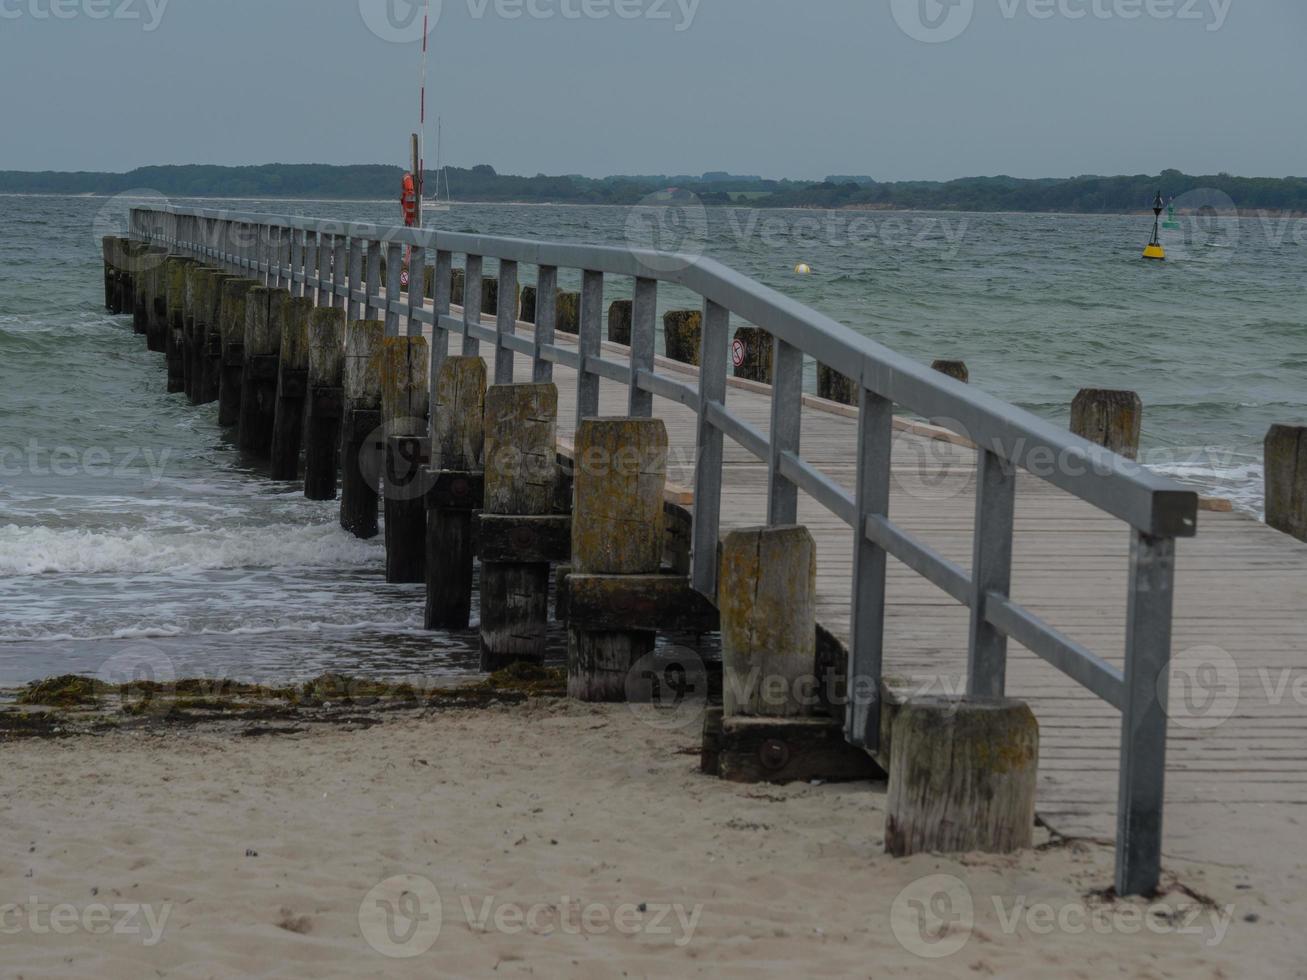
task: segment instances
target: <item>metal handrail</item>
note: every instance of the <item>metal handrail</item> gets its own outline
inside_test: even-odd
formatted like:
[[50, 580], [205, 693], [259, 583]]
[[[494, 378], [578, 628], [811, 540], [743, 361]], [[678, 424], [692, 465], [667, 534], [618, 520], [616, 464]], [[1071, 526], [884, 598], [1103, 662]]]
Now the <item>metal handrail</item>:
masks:
[[[768, 464], [768, 522], [795, 523], [800, 489], [852, 528], [855, 542], [846, 737], [854, 746], [879, 747], [886, 557], [893, 557], [972, 610], [968, 650], [968, 694], [982, 698], [1004, 695], [1007, 639], [1013, 638], [1123, 713], [1118, 813], [1117, 889], [1122, 895], [1152, 891], [1159, 876], [1175, 538], [1195, 535], [1198, 495], [1064, 429], [922, 365], [709, 258], [633, 248], [547, 242], [275, 215], [166, 206], [132, 209], [132, 236], [204, 257], [349, 309], [352, 318], [382, 315], [391, 333], [433, 327], [432, 384], [452, 336], [461, 336], [464, 354], [476, 354], [482, 340], [497, 346], [496, 381], [510, 380], [514, 352], [532, 357], [534, 379], [549, 379], [554, 362], [577, 368], [578, 418], [597, 413], [600, 378], [627, 385], [632, 415], [652, 415], [654, 397], [668, 397], [698, 413], [691, 581], [698, 590], [715, 598], [724, 436]], [[1016, 466], [1132, 526], [1125, 669], [1118, 669], [1014, 602], [1009, 595]], [[896, 404], [965, 435], [978, 449], [973, 566], [969, 572], [892, 523], [888, 513], [893, 414]], [[860, 394], [856, 492], [851, 494], [803, 459], [799, 443], [804, 357], [833, 366], [857, 383]], [[725, 393], [731, 315], [764, 327], [774, 338], [771, 429], [765, 434], [726, 409]], [[653, 357], [656, 284], [680, 285], [704, 298], [699, 387], [657, 374]], [[480, 322], [482, 259], [499, 259], [502, 277], [515, 284], [520, 262], [541, 270], [534, 340], [515, 336], [514, 316], [501, 314], [493, 328]], [[601, 358], [602, 281], [608, 274], [636, 280], [630, 365]], [[554, 296], [558, 268], [582, 270], [580, 330], [573, 348], [556, 343]], [[433, 306], [401, 289], [399, 262], [405, 247], [419, 268], [433, 255], [437, 279]], [[452, 257], [467, 256], [463, 315], [450, 314]], [[379, 274], [382, 252], [389, 256], [386, 283]], [[364, 243], [368, 260], [366, 288], [362, 288]]]

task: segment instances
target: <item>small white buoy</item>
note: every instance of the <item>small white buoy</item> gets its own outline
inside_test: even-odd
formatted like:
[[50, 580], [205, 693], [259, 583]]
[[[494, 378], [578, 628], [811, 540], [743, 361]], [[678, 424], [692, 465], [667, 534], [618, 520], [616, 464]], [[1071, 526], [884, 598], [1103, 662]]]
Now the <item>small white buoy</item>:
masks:
[[800, 263], [795, 266], [795, 273], [801, 275], [807, 275], [811, 273], [811, 267], [805, 263]]

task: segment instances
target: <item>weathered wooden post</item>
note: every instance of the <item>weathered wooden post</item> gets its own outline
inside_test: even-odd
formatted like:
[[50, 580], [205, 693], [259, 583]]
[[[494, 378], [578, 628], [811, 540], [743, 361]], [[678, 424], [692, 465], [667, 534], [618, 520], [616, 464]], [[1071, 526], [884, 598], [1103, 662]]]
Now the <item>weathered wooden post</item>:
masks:
[[922, 697], [909, 700], [895, 709], [890, 742], [890, 771], [886, 812], [885, 843], [887, 853], [900, 857], [918, 853], [1008, 853], [1032, 847], [1039, 743], [1038, 723], [1026, 703], [1008, 699]]
[[612, 302], [609, 309], [608, 320], [608, 338], [610, 342], [630, 347], [630, 342], [633, 319], [633, 300], [618, 299]]
[[315, 308], [309, 317], [309, 355], [307, 409], [305, 441], [305, 497], [311, 500], [332, 500], [336, 498], [339, 478], [342, 419], [345, 403], [343, 386], [344, 376], [346, 310], [339, 308]]
[[104, 300], [106, 310], [111, 313], [118, 313], [122, 311], [118, 307], [117, 270], [115, 266], [115, 254], [118, 247], [118, 239], [114, 236], [103, 236], [102, 241], [102, 248], [104, 287]]
[[666, 356], [670, 359], [695, 366], [699, 365], [702, 333], [702, 312], [697, 310], [672, 310], [664, 315], [664, 336]]
[[240, 418], [242, 379], [244, 364], [244, 335], [248, 294], [258, 285], [253, 279], [235, 278], [223, 283], [220, 317], [221, 368], [219, 383], [219, 399], [218, 422], [222, 427], [237, 426]]
[[197, 315], [197, 344], [199, 349], [198, 380], [196, 387], [196, 404], [208, 404], [218, 401], [220, 395], [222, 363], [221, 311], [225, 284], [237, 278], [227, 273], [217, 271], [204, 279], [201, 307]]
[[257, 285], [247, 293], [244, 341], [244, 364], [242, 370], [238, 446], [241, 451], [262, 458], [270, 457], [276, 410], [278, 374], [282, 332], [291, 295], [285, 291]]
[[[589, 586], [610, 589], [618, 616], [632, 604], [625, 576], [652, 576], [660, 571], [664, 548], [664, 495], [669, 440], [662, 419], [584, 419], [577, 431], [573, 464], [574, 488], [571, 572], [568, 577], [568, 592], [574, 591], [582, 576], [590, 577]], [[573, 606], [569, 611], [568, 696], [585, 701], [626, 701], [630, 667], [653, 650], [656, 634], [648, 630], [612, 628], [599, 629]]]
[[818, 394], [821, 398], [847, 405], [856, 405], [858, 401], [857, 383], [853, 380], [828, 366], [818, 363]]
[[194, 259], [173, 256], [167, 260], [167, 327], [165, 335], [165, 355], [167, 370], [167, 392], [172, 393], [184, 392], [184, 323], [187, 273], [190, 266], [197, 264]]
[[203, 309], [206, 303], [206, 290], [218, 271], [211, 267], [196, 264], [187, 266], [185, 278], [185, 292], [183, 312], [183, 340], [182, 347], [183, 369], [183, 389], [191, 404], [199, 404], [199, 391], [202, 368], [202, 352], [199, 339], [205, 315]]
[[951, 377], [963, 383], [969, 383], [969, 371], [965, 362], [958, 360], [937, 359], [931, 364], [932, 369]]
[[556, 295], [555, 319], [555, 331], [574, 335], [579, 334], [581, 296], [580, 292], [558, 291]]
[[[499, 281], [497, 277], [483, 276], [482, 281], [482, 315], [497, 315], [499, 306]], [[515, 320], [520, 306], [521, 288], [517, 287], [511, 301], [513, 305]]]
[[480, 357], [448, 356], [439, 370], [435, 393], [436, 403], [432, 409], [433, 421], [432, 466], [426, 475], [427, 495], [425, 628], [463, 630], [469, 627], [475, 552], [473, 533], [473, 514], [482, 507], [484, 475], [486, 364]]
[[386, 447], [384, 486], [386, 576], [389, 583], [425, 583], [426, 509], [426, 483], [423, 472], [430, 459], [430, 441], [427, 436], [429, 391], [428, 368], [430, 361], [429, 347], [424, 337], [401, 336], [383, 338], [382, 371], [382, 408]]
[[1142, 402], [1136, 392], [1098, 389], [1082, 389], [1074, 399], [1071, 411], [1071, 432], [1101, 445], [1122, 456], [1132, 459], [1137, 458], [1140, 440], [1142, 413]]
[[167, 331], [167, 275], [169, 254], [165, 251], [156, 257], [155, 262], [148, 271], [147, 285], [148, 299], [146, 310], [146, 333], [147, 349], [152, 352], [165, 352]]
[[805, 526], [747, 528], [728, 533], [722, 542], [718, 594], [723, 655], [723, 714], [719, 730], [707, 734], [718, 746], [717, 770], [722, 778], [739, 782], [872, 779], [879, 771], [867, 754], [844, 741], [843, 717], [832, 718], [823, 703], [818, 657], [816, 614], [816, 544]]
[[288, 300], [279, 353], [275, 414], [271, 445], [271, 479], [293, 482], [299, 475], [299, 460], [302, 441], [308, 380], [310, 334], [309, 330], [310, 318], [316, 307], [313, 298], [295, 297]]
[[381, 404], [381, 364], [385, 326], [383, 321], [368, 320], [351, 323], [346, 335], [344, 367], [344, 385], [345, 409], [343, 417], [341, 503], [341, 526], [363, 540], [375, 537], [378, 532], [378, 491], [384, 456]]
[[537, 286], [522, 286], [519, 315], [519, 320], [534, 324], [536, 320], [537, 296]]
[[558, 517], [552, 517], [559, 477], [556, 455], [557, 388], [551, 383], [494, 385], [485, 394], [485, 447], [484, 506], [480, 526], [481, 592], [481, 668], [486, 671], [495, 671], [519, 661], [539, 663], [544, 660], [548, 614], [548, 582], [553, 554], [548, 547], [557, 537]]
[[1273, 425], [1264, 440], [1264, 467], [1266, 523], [1276, 529], [1307, 542], [1307, 427]]
[[772, 384], [773, 371], [774, 340], [771, 334], [763, 328], [751, 326], [742, 326], [736, 330], [733, 340], [732, 351], [735, 377], [767, 384]]
[[451, 269], [451, 303], [462, 307], [464, 299], [464, 290], [466, 278], [466, 273], [465, 269], [459, 268]]

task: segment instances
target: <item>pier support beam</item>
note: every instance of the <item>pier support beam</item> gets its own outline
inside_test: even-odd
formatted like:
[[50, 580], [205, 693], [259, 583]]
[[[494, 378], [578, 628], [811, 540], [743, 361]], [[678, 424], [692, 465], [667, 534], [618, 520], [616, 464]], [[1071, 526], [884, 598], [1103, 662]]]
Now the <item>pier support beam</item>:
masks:
[[858, 387], [856, 382], [830, 367], [819, 363], [817, 374], [817, 392], [819, 397], [842, 404], [853, 405], [858, 404]]
[[774, 339], [768, 331], [759, 327], [745, 326], [737, 329], [734, 336], [732, 348], [735, 377], [771, 385], [773, 375]]
[[233, 278], [224, 282], [221, 288], [221, 306], [219, 314], [219, 331], [220, 355], [218, 424], [225, 427], [237, 426], [240, 418], [242, 379], [244, 364], [244, 335], [248, 294], [258, 285], [253, 279]]
[[275, 420], [281, 339], [290, 298], [290, 292], [256, 285], [247, 295], [244, 340], [244, 364], [242, 369], [238, 445], [241, 451], [263, 459], [270, 458]]
[[424, 622], [426, 629], [465, 630], [469, 627], [475, 552], [472, 530], [474, 513], [482, 506], [484, 472], [486, 364], [480, 357], [448, 356], [441, 367], [435, 389], [436, 402], [432, 409], [433, 426], [432, 465], [424, 481], [428, 485], [426, 524], [426, 600]]
[[166, 265], [166, 306], [165, 355], [167, 371], [167, 392], [178, 393], [185, 391], [184, 370], [184, 340], [186, 289], [189, 267], [197, 264], [194, 259], [173, 256], [168, 259]]
[[361, 539], [370, 539], [378, 535], [378, 493], [384, 458], [381, 403], [381, 366], [385, 323], [377, 320], [351, 322], [347, 331], [344, 364], [344, 385], [345, 409], [343, 418], [341, 504], [340, 520], [343, 528]]
[[1138, 454], [1143, 409], [1141, 400], [1135, 392], [1099, 389], [1082, 389], [1075, 398], [1071, 410], [1071, 432], [1127, 458], [1136, 459]]
[[[556, 455], [557, 389], [552, 383], [495, 385], [487, 389], [485, 397], [485, 451], [484, 514], [525, 518], [550, 514], [554, 509], [559, 476]], [[481, 669], [495, 671], [519, 661], [538, 663], [544, 660], [548, 614], [548, 587], [550, 568], [548, 561], [503, 561], [501, 555], [481, 555]]]
[[632, 300], [614, 300], [610, 306], [608, 316], [608, 338], [610, 342], [630, 347], [633, 319], [633, 310], [634, 304]]
[[274, 424], [271, 443], [271, 479], [292, 482], [298, 478], [308, 380], [310, 335], [309, 322], [315, 307], [314, 301], [306, 297], [296, 297], [288, 301], [285, 321], [281, 334]]
[[1273, 425], [1267, 434], [1264, 444], [1265, 509], [1267, 525], [1307, 542], [1307, 427]]
[[673, 360], [697, 366], [700, 364], [700, 356], [702, 336], [702, 312], [697, 310], [675, 310], [667, 312], [664, 316], [664, 336], [666, 356]]
[[572, 335], [579, 335], [581, 296], [580, 292], [558, 291], [556, 295], [555, 320], [555, 331]]
[[383, 422], [386, 439], [386, 464], [384, 474], [386, 573], [388, 583], [425, 583], [426, 512], [424, 469], [430, 462], [430, 441], [427, 436], [429, 395], [428, 370], [430, 360], [429, 347], [425, 338], [404, 336], [383, 338], [382, 375], [382, 400]]
[[336, 499], [340, 469], [341, 429], [345, 403], [343, 384], [344, 373], [346, 310], [339, 308], [315, 308], [309, 316], [308, 399], [305, 439], [305, 472], [304, 491], [307, 499], [326, 501]]

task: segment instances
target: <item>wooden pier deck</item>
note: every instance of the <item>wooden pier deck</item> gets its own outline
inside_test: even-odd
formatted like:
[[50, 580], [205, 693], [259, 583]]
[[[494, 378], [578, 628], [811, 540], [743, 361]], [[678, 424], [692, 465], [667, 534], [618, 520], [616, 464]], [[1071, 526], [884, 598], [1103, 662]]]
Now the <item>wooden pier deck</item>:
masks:
[[[1173, 649], [1180, 668], [1229, 656], [1238, 667], [1238, 703], [1230, 705], [1224, 674], [1199, 676], [1196, 697], [1216, 696], [1211, 712], [1172, 710], [1168, 751], [1166, 830], [1167, 852], [1191, 852], [1212, 859], [1213, 811], [1241, 828], [1253, 825], [1272, 808], [1307, 805], [1307, 706], [1300, 701], [1307, 679], [1307, 546], [1243, 514], [1203, 511], [1197, 537], [1179, 542]], [[1024, 472], [1018, 478], [1012, 596], [1054, 626], [1121, 666], [1125, 627], [1129, 532], [1122, 522]], [[1115, 832], [1120, 714], [1054, 668], [1012, 642], [1008, 670], [1009, 695], [1028, 700], [1042, 725], [1038, 813], [1062, 834], [1111, 838]], [[893, 519], [965, 568], [970, 566], [974, 515], [974, 451], [903, 429], [895, 441], [890, 513]], [[887, 602], [886, 672], [905, 679], [914, 692], [955, 694], [965, 691], [968, 609], [891, 559]], [[836, 634], [848, 640], [853, 533], [836, 517], [801, 493], [799, 515], [819, 543], [819, 619]], [[805, 400], [802, 436], [803, 456], [852, 491], [857, 424], [852, 410], [808, 396]], [[726, 441], [722, 529], [765, 522], [767, 465]], [[671, 451], [669, 480], [688, 487], [693, 485], [696, 416], [687, 408], [659, 399], [655, 411], [667, 424]], [[732, 381], [727, 406], [765, 434], [770, 426], [770, 393], [762, 385]], [[554, 366], [560, 394], [559, 438], [571, 439], [575, 414], [575, 370]], [[601, 384], [601, 413], [625, 415], [627, 388], [605, 379]], [[530, 360], [517, 356], [515, 379], [530, 381]], [[698, 372], [660, 357], [659, 372]], [[483, 342], [481, 352], [493, 368], [494, 349]], [[1171, 698], [1185, 697], [1184, 683], [1175, 683]], [[627, 349], [604, 344], [615, 360]]]

